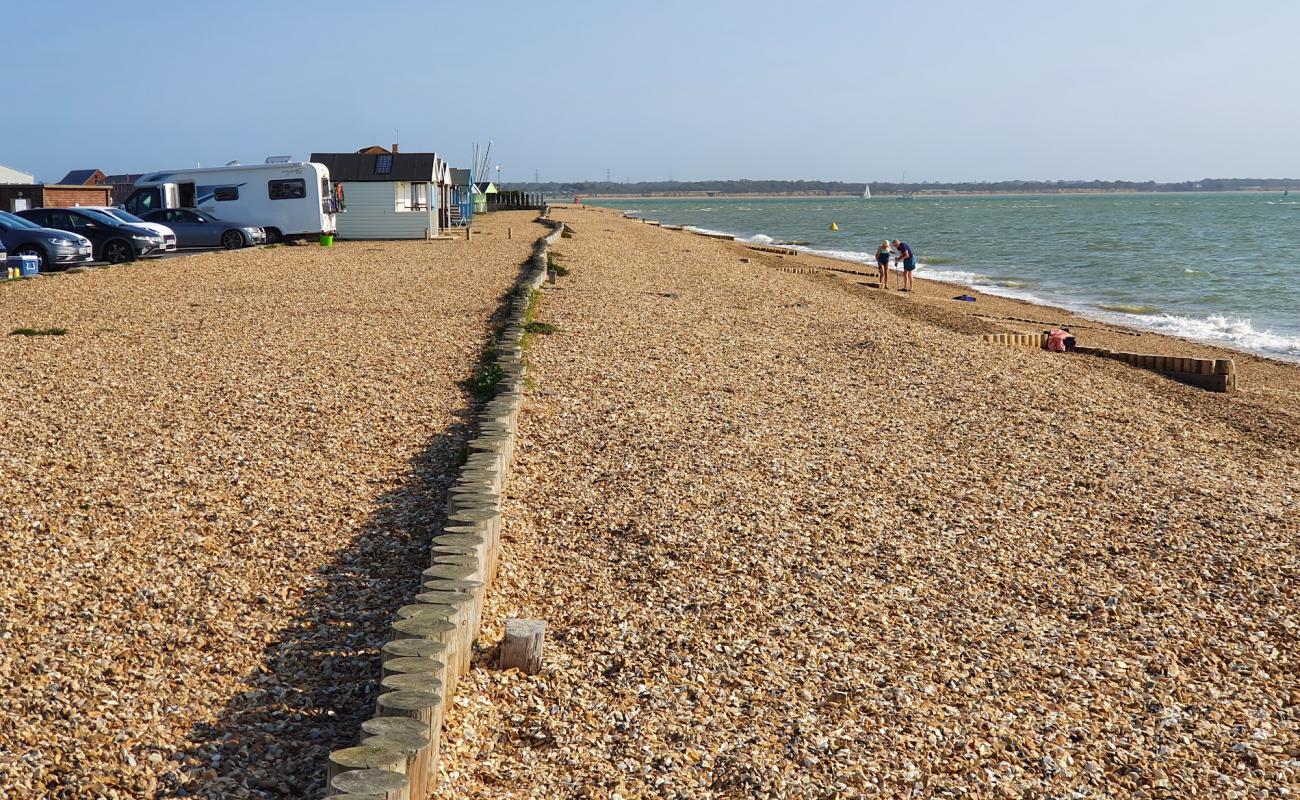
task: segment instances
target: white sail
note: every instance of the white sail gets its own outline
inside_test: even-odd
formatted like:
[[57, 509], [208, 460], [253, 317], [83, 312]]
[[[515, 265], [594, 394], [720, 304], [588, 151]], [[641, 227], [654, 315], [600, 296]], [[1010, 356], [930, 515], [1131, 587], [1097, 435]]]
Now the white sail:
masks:
[[869, 184], [864, 184], [864, 191], [862, 195], [862, 199], [870, 199], [871, 197], [870, 189]]

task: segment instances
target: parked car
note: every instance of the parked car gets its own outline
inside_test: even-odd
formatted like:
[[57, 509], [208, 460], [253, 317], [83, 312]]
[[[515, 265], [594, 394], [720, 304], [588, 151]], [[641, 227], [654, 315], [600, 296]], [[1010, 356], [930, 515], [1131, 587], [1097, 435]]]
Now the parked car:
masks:
[[150, 230], [163, 237], [164, 243], [163, 251], [172, 252], [177, 251], [177, 238], [174, 232], [167, 226], [157, 223], [146, 221], [119, 208], [111, 206], [76, 206], [79, 208], [97, 211], [125, 223]]
[[64, 268], [92, 261], [94, 257], [92, 242], [84, 236], [60, 230], [46, 228], [12, 213], [0, 211], [0, 239], [11, 255], [32, 255], [38, 258], [41, 272], [59, 268]]
[[89, 239], [95, 247], [97, 259], [114, 264], [122, 263], [163, 250], [164, 244], [162, 237], [152, 231], [124, 223], [114, 218], [98, 212], [77, 208], [37, 208], [18, 212], [19, 216], [42, 226], [76, 233]]
[[232, 250], [266, 242], [266, 234], [261, 227], [248, 223], [220, 219], [207, 212], [189, 208], [170, 208], [149, 211], [142, 215], [143, 220], [164, 224], [176, 233], [179, 246], [184, 248], [199, 247], [222, 247]]

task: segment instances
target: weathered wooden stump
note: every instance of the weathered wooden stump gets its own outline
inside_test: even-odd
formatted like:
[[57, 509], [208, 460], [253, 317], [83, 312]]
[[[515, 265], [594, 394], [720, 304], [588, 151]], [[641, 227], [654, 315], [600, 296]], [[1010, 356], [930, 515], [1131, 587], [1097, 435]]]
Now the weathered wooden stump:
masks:
[[401, 773], [378, 769], [361, 769], [341, 773], [330, 780], [329, 786], [337, 794], [355, 794], [383, 798], [383, 800], [409, 800], [409, 780]]
[[505, 627], [505, 637], [500, 648], [499, 665], [501, 669], [517, 668], [529, 675], [537, 674], [542, 668], [545, 622], [537, 620], [507, 619]]

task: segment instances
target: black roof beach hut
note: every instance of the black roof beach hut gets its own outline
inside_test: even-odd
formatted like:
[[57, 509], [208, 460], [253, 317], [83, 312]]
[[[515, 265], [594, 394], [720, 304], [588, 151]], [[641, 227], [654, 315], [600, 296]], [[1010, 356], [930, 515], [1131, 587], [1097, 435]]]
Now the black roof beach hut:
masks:
[[405, 153], [384, 151], [380, 148], [367, 148], [367, 152], [337, 153], [312, 153], [310, 159], [327, 167], [333, 182], [343, 185], [347, 211], [338, 216], [338, 234], [341, 238], [364, 239], [417, 239], [439, 234], [439, 175], [443, 168], [441, 159], [434, 153]]

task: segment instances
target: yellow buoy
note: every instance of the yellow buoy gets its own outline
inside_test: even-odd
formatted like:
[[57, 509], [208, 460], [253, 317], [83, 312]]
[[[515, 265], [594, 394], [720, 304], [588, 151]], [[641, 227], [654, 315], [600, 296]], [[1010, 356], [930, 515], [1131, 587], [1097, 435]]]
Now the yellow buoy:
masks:
[[837, 222], [832, 221], [829, 226], [829, 230], [836, 231], [839, 229], [837, 224], [835, 223]]

